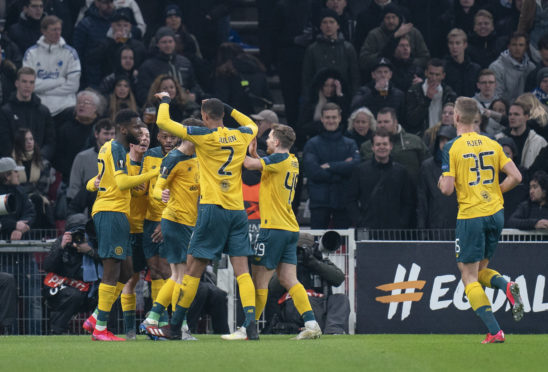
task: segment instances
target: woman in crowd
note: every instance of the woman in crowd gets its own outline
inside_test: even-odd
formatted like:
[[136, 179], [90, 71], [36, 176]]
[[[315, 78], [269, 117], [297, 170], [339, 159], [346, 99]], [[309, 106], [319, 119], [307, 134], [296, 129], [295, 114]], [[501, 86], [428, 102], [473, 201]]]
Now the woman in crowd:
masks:
[[434, 153], [435, 149], [435, 144], [438, 132], [442, 126], [454, 126], [454, 103], [450, 102], [444, 105], [442, 111], [442, 116], [441, 121], [434, 126], [425, 131], [423, 138], [424, 142], [428, 147], [431, 153]]
[[354, 111], [350, 116], [348, 120], [348, 129], [344, 136], [354, 139], [359, 149], [363, 143], [372, 138], [372, 134], [376, 129], [376, 121], [373, 114], [369, 109], [365, 107], [361, 107]]
[[116, 115], [120, 110], [128, 108], [137, 111], [137, 106], [135, 98], [133, 92], [131, 88], [131, 83], [129, 78], [125, 75], [118, 75], [115, 79], [115, 83], [113, 92], [109, 95], [108, 100], [108, 114], [109, 118], [114, 122]]
[[132, 48], [128, 46], [125, 46], [119, 49], [119, 64], [116, 68], [114, 72], [106, 76], [103, 80], [100, 85], [99, 90], [103, 95], [108, 96], [113, 90], [115, 86], [117, 76], [125, 75], [130, 83], [131, 90], [134, 91], [136, 86], [138, 70], [135, 67], [134, 52]]

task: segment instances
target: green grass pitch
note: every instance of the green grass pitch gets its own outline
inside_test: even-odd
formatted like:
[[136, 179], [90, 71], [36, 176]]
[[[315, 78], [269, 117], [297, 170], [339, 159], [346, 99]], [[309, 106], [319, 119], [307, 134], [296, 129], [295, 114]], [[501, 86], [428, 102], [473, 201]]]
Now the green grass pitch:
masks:
[[505, 344], [480, 345], [484, 335], [366, 335], [324, 336], [319, 340], [291, 341], [289, 336], [261, 336], [261, 341], [224, 341], [215, 335], [197, 335], [200, 341], [192, 342], [175, 341], [165, 342], [154, 342], [141, 335], [134, 342], [92, 342], [89, 336], [14, 336], [0, 337], [0, 370], [19, 372], [26, 371], [147, 371], [174, 370], [203, 372], [218, 371], [280, 371], [382, 371], [548, 371], [548, 335], [508, 335]]

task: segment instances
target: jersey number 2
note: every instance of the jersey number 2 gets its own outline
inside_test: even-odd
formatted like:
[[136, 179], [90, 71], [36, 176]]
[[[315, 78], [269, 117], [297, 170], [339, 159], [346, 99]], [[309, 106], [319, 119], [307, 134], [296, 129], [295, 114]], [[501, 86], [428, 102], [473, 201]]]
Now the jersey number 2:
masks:
[[463, 155], [463, 158], [467, 159], [468, 158], [473, 158], [475, 166], [470, 168], [470, 171], [475, 173], [476, 179], [477, 180], [469, 182], [469, 186], [474, 186], [479, 184], [481, 180], [481, 171], [489, 171], [491, 174], [490, 178], [483, 180], [482, 184], [492, 184], [494, 180], [495, 176], [495, 168], [491, 165], [486, 165], [484, 161], [484, 157], [494, 155], [494, 151], [485, 151], [481, 152], [477, 155], [473, 153], [468, 153]]
[[219, 168], [218, 173], [219, 175], [224, 176], [228, 176], [232, 175], [232, 172], [224, 170], [229, 166], [229, 165], [233, 159], [234, 151], [233, 147], [227, 146], [222, 146], [224, 147], [219, 147], [223, 150], [227, 150], [230, 152], [227, 161]]

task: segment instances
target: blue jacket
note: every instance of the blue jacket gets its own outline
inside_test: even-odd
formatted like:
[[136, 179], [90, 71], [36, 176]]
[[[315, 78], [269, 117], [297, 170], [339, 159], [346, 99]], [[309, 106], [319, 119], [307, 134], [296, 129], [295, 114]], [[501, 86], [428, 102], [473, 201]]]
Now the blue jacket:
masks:
[[[344, 195], [348, 181], [354, 168], [359, 162], [359, 152], [355, 141], [344, 136], [340, 129], [335, 132], [329, 132], [325, 131], [307, 141], [304, 148], [303, 155], [303, 162], [305, 174], [308, 178], [308, 188], [310, 200], [310, 208], [329, 207], [327, 208], [342, 209], [345, 207], [345, 200]], [[329, 163], [329, 168], [324, 169], [320, 166], [325, 163]], [[344, 161], [349, 158], [353, 159], [350, 161]]]

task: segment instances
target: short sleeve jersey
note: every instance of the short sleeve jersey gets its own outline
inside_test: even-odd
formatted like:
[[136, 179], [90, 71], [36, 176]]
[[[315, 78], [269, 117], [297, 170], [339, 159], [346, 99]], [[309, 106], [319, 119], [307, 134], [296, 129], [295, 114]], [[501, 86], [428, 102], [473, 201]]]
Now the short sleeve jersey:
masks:
[[[143, 224], [147, 209], [147, 195], [145, 194], [138, 195], [131, 192], [130, 213], [128, 218], [130, 225], [130, 233], [143, 233]], [[139, 175], [141, 170], [142, 164], [141, 162], [136, 162], [131, 160], [128, 152], [126, 160], [128, 175], [133, 176]]]
[[[146, 215], [146, 219], [152, 221], [161, 221], [163, 211], [167, 204], [153, 197], [153, 190], [157, 180], [156, 176], [148, 181], [147, 196], [148, 194], [148, 205]], [[148, 150], [144, 155], [143, 160], [142, 174], [152, 170], [157, 169], [161, 166], [162, 160], [164, 157], [161, 147], [159, 146]]]
[[291, 231], [299, 231], [299, 227], [292, 208], [292, 203], [298, 178], [299, 170], [299, 164], [297, 159], [293, 154], [283, 153], [275, 153], [260, 159], [261, 163], [263, 167], [259, 195], [259, 205], [261, 220], [261, 228], [279, 229]]
[[[198, 161], [195, 155], [191, 156], [187, 155], [175, 148], [163, 159], [160, 170], [160, 178], [166, 180], [165, 187], [170, 190], [170, 198], [162, 214], [162, 218], [178, 223], [190, 226], [195, 226], [197, 216], [198, 202], [200, 190], [199, 179], [199, 170]], [[161, 185], [158, 181], [157, 185]]]
[[499, 171], [511, 160], [505, 155], [501, 146], [495, 141], [485, 136], [473, 132], [460, 135], [446, 144], [443, 151], [442, 164], [442, 171], [444, 176], [450, 176], [455, 178], [455, 185], [459, 207], [457, 219], [466, 219], [489, 216], [494, 214], [503, 208], [503, 199], [499, 183]]
[[98, 158], [98, 174], [101, 179], [95, 202], [92, 209], [92, 216], [101, 211], [120, 212], [129, 215], [130, 211], [130, 203], [131, 195], [130, 190], [120, 190], [115, 181], [115, 176], [122, 173], [127, 174], [126, 162], [127, 156], [127, 151], [121, 144], [114, 140], [105, 143], [99, 151]]

